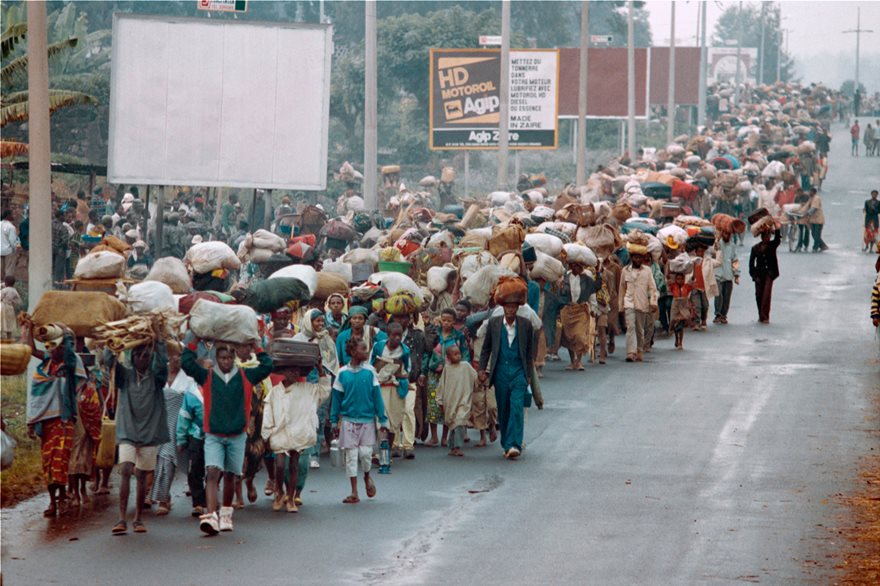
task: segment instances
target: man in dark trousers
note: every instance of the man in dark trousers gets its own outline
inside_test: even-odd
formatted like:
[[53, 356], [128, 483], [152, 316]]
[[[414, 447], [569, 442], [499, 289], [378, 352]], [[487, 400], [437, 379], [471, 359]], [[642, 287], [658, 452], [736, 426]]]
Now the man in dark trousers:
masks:
[[777, 253], [781, 240], [781, 232], [777, 226], [772, 242], [769, 231], [761, 232], [761, 241], [753, 246], [750, 256], [749, 265], [749, 274], [755, 284], [755, 291], [760, 323], [768, 325], [770, 312], [773, 281], [779, 276]]
[[533, 327], [527, 318], [516, 315], [519, 307], [526, 302], [527, 286], [520, 280], [515, 284], [511, 283], [499, 284], [495, 293], [495, 302], [503, 307], [503, 316], [493, 316], [488, 320], [486, 336], [481, 350], [479, 364], [479, 375], [481, 383], [489, 379], [494, 386], [497, 404], [501, 443], [505, 458], [517, 459], [522, 451], [524, 426], [524, 411], [528, 386], [533, 368], [534, 356], [536, 347]]

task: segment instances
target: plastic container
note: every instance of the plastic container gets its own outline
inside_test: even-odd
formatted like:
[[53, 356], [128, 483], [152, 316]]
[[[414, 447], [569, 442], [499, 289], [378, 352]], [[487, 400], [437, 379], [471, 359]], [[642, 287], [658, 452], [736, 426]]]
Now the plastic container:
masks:
[[339, 445], [338, 439], [333, 439], [330, 444], [330, 458], [332, 467], [343, 467], [343, 453]]

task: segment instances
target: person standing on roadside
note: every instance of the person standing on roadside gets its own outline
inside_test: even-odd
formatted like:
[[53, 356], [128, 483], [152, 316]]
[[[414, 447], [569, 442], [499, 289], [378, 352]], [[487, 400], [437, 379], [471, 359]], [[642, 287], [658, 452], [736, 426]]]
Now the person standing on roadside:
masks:
[[850, 129], [852, 146], [851, 152], [851, 156], [859, 157], [859, 140], [861, 129], [857, 119], [854, 123]]
[[13, 211], [8, 209], [2, 212], [2, 220], [0, 220], [0, 279], [8, 275], [14, 275], [15, 267], [18, 254], [17, 254], [21, 247], [17, 233], [16, 227], [13, 221]]
[[770, 231], [765, 231], [760, 234], [761, 241], [753, 246], [750, 256], [749, 267], [749, 274], [755, 284], [756, 301], [759, 315], [759, 322], [763, 324], [769, 324], [773, 281], [779, 277], [777, 250], [781, 241], [781, 231], [777, 226], [772, 242], [770, 238]]
[[736, 253], [736, 247], [730, 233], [723, 232], [720, 239], [715, 243], [719, 253], [717, 257], [720, 262], [715, 275], [718, 286], [718, 294], [714, 300], [715, 317], [713, 323], [720, 324], [728, 324], [727, 315], [729, 311], [734, 283], [739, 284], [739, 264]]
[[810, 199], [806, 206], [806, 212], [813, 240], [813, 252], [823, 252], [829, 248], [822, 239], [822, 232], [824, 227], [825, 221], [821, 198], [815, 188], [810, 188]]

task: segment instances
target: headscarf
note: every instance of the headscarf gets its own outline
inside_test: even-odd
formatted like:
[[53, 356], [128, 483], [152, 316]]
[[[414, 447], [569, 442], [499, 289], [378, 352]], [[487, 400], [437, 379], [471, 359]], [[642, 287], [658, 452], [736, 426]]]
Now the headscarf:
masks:
[[323, 312], [318, 309], [312, 309], [305, 312], [300, 324], [300, 332], [311, 342], [318, 344], [321, 354], [323, 367], [335, 376], [338, 371], [338, 360], [335, 344], [326, 327], [321, 332], [315, 332], [313, 328], [312, 321], [320, 317], [325, 317]]

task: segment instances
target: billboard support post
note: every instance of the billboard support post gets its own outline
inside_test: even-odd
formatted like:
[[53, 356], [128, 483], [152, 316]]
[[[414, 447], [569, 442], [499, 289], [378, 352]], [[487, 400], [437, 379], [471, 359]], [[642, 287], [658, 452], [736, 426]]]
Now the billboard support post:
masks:
[[500, 90], [500, 108], [498, 158], [497, 185], [498, 190], [507, 190], [509, 136], [510, 60], [510, 0], [502, 0], [501, 10], [502, 14], [502, 32]]
[[634, 4], [633, 0], [628, 0], [627, 23], [628, 38], [627, 53], [627, 70], [628, 74], [627, 91], [627, 150], [630, 157], [635, 157], [636, 134], [635, 127], [636, 90], [635, 85], [635, 54], [634, 31]]
[[363, 195], [365, 204], [367, 209], [376, 209], [378, 196], [377, 191], [377, 63], [376, 0], [366, 0], [365, 5], [365, 84], [364, 147], [364, 172]]
[[586, 179], [586, 131], [588, 67], [589, 37], [589, 4], [588, 0], [583, 0], [581, 6], [580, 40], [578, 102], [578, 119], [576, 123], [577, 131], [576, 166], [576, 185], [583, 185]]
[[706, 26], [707, 22], [706, 11], [706, 2], [698, 3], [698, 8], [701, 12], [700, 17], [700, 63], [698, 107], [698, 118], [697, 125], [706, 125], [706, 116], [707, 102], [706, 98], [707, 86], [706, 87], [708, 73], [707, 64], [708, 66], [706, 36]]
[[675, 135], [675, 86], [676, 76], [675, 65], [676, 50], [675, 27], [675, 2], [671, 2], [671, 20], [670, 33], [669, 68], [668, 95], [667, 110], [667, 144], [671, 144]]
[[465, 150], [464, 155], [464, 184], [465, 198], [470, 197], [470, 150]]
[[28, 275], [28, 301], [32, 311], [44, 292], [52, 288], [52, 231], [50, 139], [46, 7], [46, 1], [27, 2], [28, 102], [29, 111], [28, 128], [29, 162], [28, 175], [28, 189], [30, 240]]

